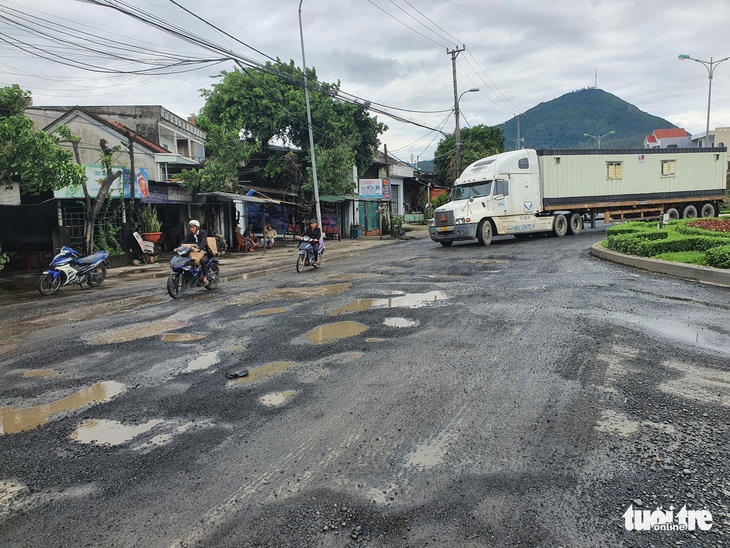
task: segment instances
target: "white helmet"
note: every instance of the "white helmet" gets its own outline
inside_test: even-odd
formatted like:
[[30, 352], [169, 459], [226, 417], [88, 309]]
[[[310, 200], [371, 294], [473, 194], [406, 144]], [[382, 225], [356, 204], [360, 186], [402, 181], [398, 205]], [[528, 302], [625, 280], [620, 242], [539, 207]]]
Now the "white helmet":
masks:
[[194, 226], [199, 228], [200, 226], [200, 225], [199, 221], [195, 220], [190, 220], [188, 224], [189, 227]]

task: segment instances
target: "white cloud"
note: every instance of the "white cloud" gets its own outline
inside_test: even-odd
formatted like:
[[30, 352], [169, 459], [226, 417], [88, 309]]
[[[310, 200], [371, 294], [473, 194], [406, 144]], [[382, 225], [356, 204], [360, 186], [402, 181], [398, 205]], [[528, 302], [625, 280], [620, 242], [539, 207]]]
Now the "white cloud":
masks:
[[[707, 70], [695, 62], [676, 59], [680, 52], [702, 59], [730, 56], [726, 38], [730, 13], [721, 2], [690, 4], [683, 0], [558, 0], [538, 3], [533, 0], [453, 0], [449, 2], [429, 0], [302, 0], [302, 18], [307, 61], [324, 81], [341, 81], [343, 90], [378, 103], [416, 110], [443, 110], [453, 107], [451, 60], [446, 50], [465, 44], [469, 51], [458, 55], [458, 92], [477, 86], [482, 92], [465, 95], [460, 104], [466, 123], [500, 124], [517, 112], [593, 84], [596, 70], [599, 87], [652, 114], [661, 116], [693, 133], [704, 132], [708, 83]], [[203, 105], [197, 90], [211, 85], [211, 75], [234, 66], [230, 63], [200, 71], [163, 76], [101, 75], [50, 63], [4, 45], [0, 53], [0, 86], [15, 83], [33, 91], [35, 104], [160, 104], [185, 117]], [[202, 4], [179, 0], [182, 5], [267, 55], [301, 63], [298, 0], [264, 3], [251, 1], [207, 0]], [[154, 48], [173, 49], [197, 56], [208, 55], [187, 43], [142, 24], [112, 10], [73, 0], [6, 0], [3, 6], [86, 29], [92, 32]], [[132, 4], [201, 36], [263, 62], [266, 58], [183, 13], [167, 0], [127, 0]], [[377, 116], [391, 128], [381, 139], [399, 156], [407, 160], [411, 154], [430, 157], [438, 141], [424, 129]], [[730, 126], [730, 62], [719, 66], [713, 80], [711, 126]], [[435, 128], [446, 114], [400, 114]], [[0, 34], [17, 41], [19, 33], [0, 19]], [[453, 131], [453, 116], [444, 130]]]

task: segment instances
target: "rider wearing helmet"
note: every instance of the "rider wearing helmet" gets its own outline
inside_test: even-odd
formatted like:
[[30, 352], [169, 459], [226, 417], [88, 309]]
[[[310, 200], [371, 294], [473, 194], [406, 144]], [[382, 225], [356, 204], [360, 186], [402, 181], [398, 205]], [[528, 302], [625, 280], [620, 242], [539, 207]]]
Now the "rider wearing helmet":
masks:
[[191, 244], [195, 245], [206, 253], [201, 259], [200, 262], [203, 273], [203, 284], [208, 286], [208, 272], [207, 263], [212, 253], [209, 248], [207, 242], [207, 232], [200, 228], [200, 224], [199, 221], [193, 219], [188, 222], [189, 231], [181, 245], [186, 244]]
[[316, 219], [311, 219], [309, 222], [309, 226], [302, 235], [307, 236], [311, 238], [316, 241], [312, 244], [313, 252], [314, 266], [318, 266], [318, 262], [319, 248], [321, 241], [322, 234], [321, 229], [317, 226], [318, 224]]

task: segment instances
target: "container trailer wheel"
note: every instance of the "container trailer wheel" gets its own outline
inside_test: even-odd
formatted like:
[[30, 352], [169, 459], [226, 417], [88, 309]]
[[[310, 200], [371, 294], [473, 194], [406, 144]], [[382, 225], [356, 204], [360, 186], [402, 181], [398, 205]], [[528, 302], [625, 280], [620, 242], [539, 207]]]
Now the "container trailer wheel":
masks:
[[561, 214], [554, 216], [553, 228], [553, 232], [556, 236], [561, 237], [565, 236], [568, 230], [568, 222], [565, 216]]
[[676, 220], [680, 218], [679, 211], [675, 208], [671, 207], [673, 208], [668, 208], [665, 213], [669, 215], [669, 219], [674, 220]]
[[570, 215], [568, 230], [570, 234], [575, 235], [579, 234], [583, 228], [583, 220], [580, 214], [574, 213]]
[[700, 218], [708, 218], [715, 217], [715, 208], [713, 204], [709, 203], [702, 204], [700, 211]]
[[695, 206], [693, 205], [688, 205], [684, 207], [682, 214], [682, 218], [696, 218], [697, 216], [697, 210]]
[[479, 242], [484, 246], [490, 245], [492, 238], [493, 232], [491, 222], [487, 219], [482, 219], [478, 226], [477, 234]]

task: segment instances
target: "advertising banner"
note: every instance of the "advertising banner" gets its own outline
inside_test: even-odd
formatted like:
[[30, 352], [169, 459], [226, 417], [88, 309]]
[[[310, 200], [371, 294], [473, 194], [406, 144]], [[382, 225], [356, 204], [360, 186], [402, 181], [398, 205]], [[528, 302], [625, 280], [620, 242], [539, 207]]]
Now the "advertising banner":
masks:
[[[106, 170], [104, 166], [100, 165], [85, 165], [86, 175], [86, 182], [89, 193], [92, 198], [96, 197], [101, 186], [101, 182], [106, 176]], [[54, 192], [54, 198], [84, 198], [84, 193], [82, 185], [76, 185], [63, 188]], [[121, 198], [123, 191], [123, 182], [124, 174], [113, 182], [108, 194], [113, 198]], [[121, 166], [112, 166], [113, 172], [120, 171], [124, 172], [125, 168]]]
[[383, 199], [383, 179], [359, 179], [359, 197], [365, 199]]

